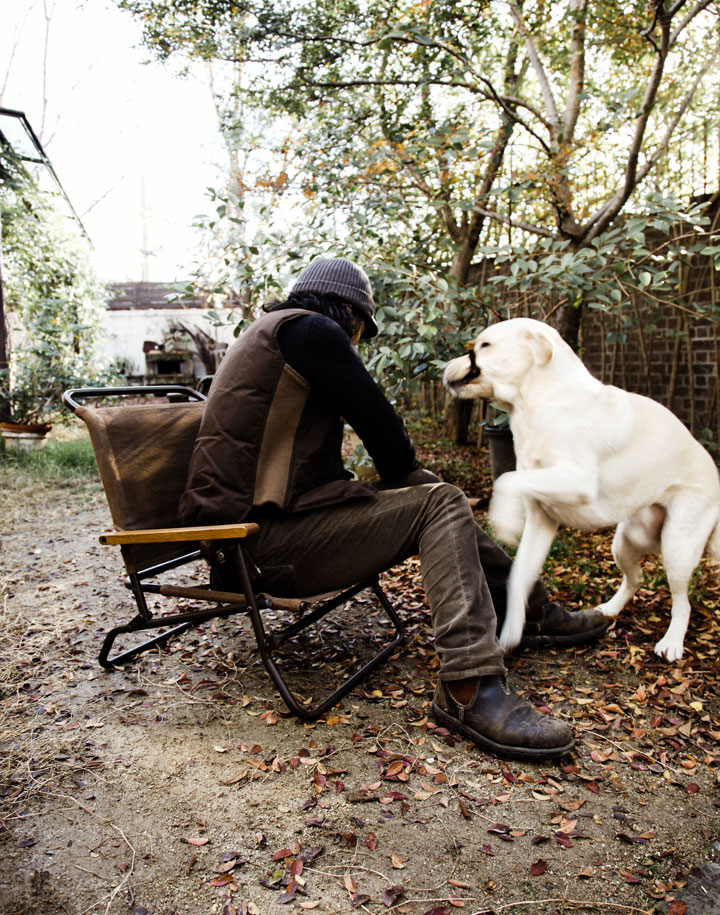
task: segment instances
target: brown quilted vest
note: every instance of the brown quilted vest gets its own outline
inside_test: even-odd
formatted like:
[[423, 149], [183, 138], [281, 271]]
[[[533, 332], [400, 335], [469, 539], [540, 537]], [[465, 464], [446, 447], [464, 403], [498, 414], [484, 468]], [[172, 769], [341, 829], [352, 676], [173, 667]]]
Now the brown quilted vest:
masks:
[[290, 309], [267, 314], [253, 323], [229, 349], [214, 378], [192, 456], [186, 489], [180, 501], [179, 520], [185, 524], [229, 523], [248, 519], [253, 508], [270, 505], [292, 512], [333, 504], [352, 498], [373, 495], [373, 486], [352, 481], [343, 464], [341, 453], [343, 429], [342, 418], [328, 411], [312, 392], [308, 383], [285, 361], [276, 337], [279, 326], [307, 313], [304, 309]]

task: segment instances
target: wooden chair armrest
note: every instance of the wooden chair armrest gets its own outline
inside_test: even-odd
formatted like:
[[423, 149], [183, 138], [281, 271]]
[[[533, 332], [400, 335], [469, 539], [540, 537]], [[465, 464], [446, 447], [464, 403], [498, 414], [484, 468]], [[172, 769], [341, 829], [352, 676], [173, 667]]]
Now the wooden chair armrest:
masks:
[[236, 524], [144, 530], [128, 530], [102, 534], [99, 538], [100, 543], [106, 545], [114, 545], [148, 543], [160, 543], [188, 541], [241, 539], [259, 532], [259, 525], [254, 523]]

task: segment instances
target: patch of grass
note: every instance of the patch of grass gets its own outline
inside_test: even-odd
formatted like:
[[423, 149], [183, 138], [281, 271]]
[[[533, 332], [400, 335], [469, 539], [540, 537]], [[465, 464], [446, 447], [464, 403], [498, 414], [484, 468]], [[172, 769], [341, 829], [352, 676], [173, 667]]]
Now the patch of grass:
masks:
[[28, 484], [37, 483], [56, 484], [75, 483], [82, 480], [93, 481], [98, 477], [97, 467], [91, 444], [87, 438], [73, 438], [62, 441], [49, 442], [42, 451], [33, 453], [14, 453], [0, 450], [0, 486], [11, 488], [22, 488]]
[[42, 451], [34, 453], [9, 453], [0, 449], [0, 516], [9, 531], [15, 522], [28, 517], [28, 512], [47, 500], [57, 499], [59, 492], [64, 492], [63, 501], [82, 502], [100, 490], [99, 474], [89, 438], [84, 434], [52, 438]]

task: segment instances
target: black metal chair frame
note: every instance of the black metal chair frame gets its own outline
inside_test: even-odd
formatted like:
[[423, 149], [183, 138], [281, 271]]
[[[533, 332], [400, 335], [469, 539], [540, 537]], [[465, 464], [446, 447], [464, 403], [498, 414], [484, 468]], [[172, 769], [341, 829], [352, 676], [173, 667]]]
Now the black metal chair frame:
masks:
[[[170, 638], [211, 619], [228, 617], [237, 613], [248, 613], [262, 662], [289, 710], [301, 720], [314, 721], [335, 705], [396, 651], [404, 641], [403, 624], [376, 577], [353, 586], [329, 597], [315, 601], [276, 599], [256, 590], [251, 572], [254, 566], [245, 553], [243, 539], [257, 533], [259, 526], [250, 522], [242, 524], [118, 531], [100, 535], [99, 540], [104, 545], [186, 543], [191, 549], [173, 559], [145, 567], [126, 576], [125, 585], [133, 594], [138, 611], [130, 621], [107, 631], [99, 655], [99, 664], [109, 670], [130, 661], [147, 650], [164, 645]], [[314, 705], [309, 706], [297, 698], [286, 682], [274, 655], [287, 641], [326, 616], [361, 592], [368, 589], [372, 590], [380, 606], [392, 624], [394, 632], [392, 639], [368, 661], [350, 674], [335, 689]], [[184, 587], [159, 583], [157, 578], [172, 570], [207, 557], [196, 547], [199, 541], [211, 541], [224, 551], [225, 568], [230, 564], [234, 580], [239, 581], [243, 592], [226, 592], [210, 587]], [[140, 386], [70, 389], [63, 394], [64, 404], [74, 412], [86, 400], [122, 396], [157, 396], [173, 401], [204, 401], [206, 396], [195, 390], [177, 385]], [[170, 598], [185, 598], [212, 603], [211, 608], [155, 615], [148, 606], [146, 594], [156, 594]], [[115, 639], [125, 634], [168, 627], [172, 627], [136, 646], [111, 656]], [[272, 608], [292, 610], [298, 618], [281, 628], [267, 629], [261, 612]]]

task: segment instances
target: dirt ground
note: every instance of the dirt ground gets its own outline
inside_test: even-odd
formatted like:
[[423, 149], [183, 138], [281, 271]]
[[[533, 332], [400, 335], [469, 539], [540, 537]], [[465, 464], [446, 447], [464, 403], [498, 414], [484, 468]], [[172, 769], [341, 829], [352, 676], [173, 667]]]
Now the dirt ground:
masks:
[[[312, 727], [290, 719], [256, 655], [244, 617], [208, 623], [119, 671], [103, 672], [96, 660], [103, 632], [132, 612], [118, 552], [98, 545], [98, 534], [111, 525], [100, 486], [95, 482], [45, 488], [39, 493], [2, 493], [0, 676], [0, 911], [2, 915], [131, 913], [156, 915], [358, 911], [429, 915], [453, 913], [669, 912], [673, 915], [720, 913], [720, 702], [717, 567], [703, 566], [684, 660], [669, 666], [651, 651], [667, 623], [668, 592], [650, 569], [648, 586], [598, 646], [560, 652], [528, 652], [509, 660], [511, 685], [574, 724], [578, 750], [559, 763], [517, 764], [494, 759], [434, 725], [429, 714], [436, 662], [415, 560], [386, 578], [389, 592], [408, 625], [408, 646], [337, 708]], [[288, 657], [292, 680], [313, 693], [368, 644], [386, 634], [371, 610], [363, 604], [341, 622], [321, 628], [320, 655]], [[608, 558], [608, 536], [578, 539], [567, 533], [555, 551], [551, 584], [558, 596], [574, 607], [595, 601], [612, 582], [595, 580], [581, 560], [591, 549], [599, 562]]]

